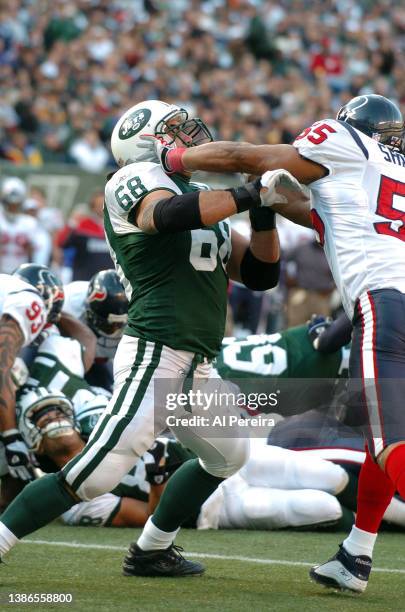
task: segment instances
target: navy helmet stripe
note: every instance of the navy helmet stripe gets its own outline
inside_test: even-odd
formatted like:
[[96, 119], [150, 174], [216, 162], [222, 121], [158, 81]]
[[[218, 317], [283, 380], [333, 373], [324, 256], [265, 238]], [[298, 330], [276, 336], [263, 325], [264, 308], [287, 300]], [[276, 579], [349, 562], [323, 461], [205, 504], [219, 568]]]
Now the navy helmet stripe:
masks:
[[343, 121], [339, 120], [337, 121], [348, 130], [351, 135], [358, 146], [360, 148], [366, 159], [369, 159], [369, 153], [367, 149], [359, 136], [354, 128], [349, 124]]

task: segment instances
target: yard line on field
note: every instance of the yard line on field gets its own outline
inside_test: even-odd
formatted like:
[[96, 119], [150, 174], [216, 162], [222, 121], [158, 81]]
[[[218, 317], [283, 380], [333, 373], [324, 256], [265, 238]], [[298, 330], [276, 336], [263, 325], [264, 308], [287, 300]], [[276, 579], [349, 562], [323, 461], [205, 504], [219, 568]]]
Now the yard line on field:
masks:
[[[314, 563], [299, 561], [292, 561], [280, 559], [265, 559], [233, 555], [227, 555], [193, 552], [187, 552], [186, 557], [195, 557], [203, 559], [211, 559], [235, 561], [267, 565], [297, 566], [306, 567], [312, 567]], [[20, 543], [35, 544], [72, 548], [93, 550], [127, 551], [129, 547], [118, 546], [105, 544], [85, 544], [76, 542], [54, 541], [41, 540], [37, 539], [33, 540], [25, 539]], [[385, 573], [394, 573], [405, 574], [405, 569], [393, 568], [386, 568], [376, 567], [371, 571]]]

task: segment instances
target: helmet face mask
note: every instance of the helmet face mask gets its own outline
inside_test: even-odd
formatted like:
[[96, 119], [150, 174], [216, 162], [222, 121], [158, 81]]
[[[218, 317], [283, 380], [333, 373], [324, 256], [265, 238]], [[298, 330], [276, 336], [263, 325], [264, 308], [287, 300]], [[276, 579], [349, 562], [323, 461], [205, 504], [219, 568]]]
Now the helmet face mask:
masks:
[[189, 147], [196, 146], [214, 141], [208, 128], [201, 119], [197, 118], [188, 119], [188, 112], [182, 109], [176, 114], [171, 113], [169, 117], [162, 119], [157, 125], [155, 131], [155, 135], [163, 138], [168, 145], [174, 144], [176, 139], [179, 139], [184, 146]]
[[63, 285], [57, 276], [46, 266], [35, 264], [23, 264], [15, 270], [13, 274], [28, 283], [34, 286], [38, 291], [43, 299], [48, 312], [47, 323], [53, 323], [57, 322], [63, 307], [64, 299], [64, 290]]
[[35, 452], [41, 453], [45, 437], [53, 439], [71, 435], [75, 432], [80, 432], [80, 428], [76, 422], [74, 415], [73, 406], [71, 402], [64, 394], [57, 392], [52, 392], [42, 387], [32, 388], [26, 388], [17, 399], [16, 410], [18, 423], [18, 427], [22, 434], [29, 448]]
[[385, 97], [379, 95], [371, 94], [358, 96], [351, 100], [339, 110], [336, 119], [347, 123], [357, 129], [361, 132], [383, 144], [390, 146], [405, 153], [404, 120], [400, 111], [396, 105]]

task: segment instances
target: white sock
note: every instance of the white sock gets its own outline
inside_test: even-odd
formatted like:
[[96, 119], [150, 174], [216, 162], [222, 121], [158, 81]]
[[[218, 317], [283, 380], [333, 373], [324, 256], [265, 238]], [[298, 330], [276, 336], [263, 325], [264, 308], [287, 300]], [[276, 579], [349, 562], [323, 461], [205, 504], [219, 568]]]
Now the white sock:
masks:
[[377, 535], [376, 533], [373, 533], [362, 530], [353, 525], [352, 529], [348, 537], [344, 540], [343, 544], [345, 549], [349, 552], [349, 554], [357, 556], [361, 555], [365, 555], [372, 558], [373, 550]]
[[172, 532], [166, 532], [161, 530], [152, 523], [152, 516], [150, 516], [147, 521], [141, 534], [137, 542], [137, 544], [143, 551], [167, 549], [173, 542], [180, 529], [179, 528]]
[[10, 550], [19, 540], [1, 521], [0, 524], [0, 558]]

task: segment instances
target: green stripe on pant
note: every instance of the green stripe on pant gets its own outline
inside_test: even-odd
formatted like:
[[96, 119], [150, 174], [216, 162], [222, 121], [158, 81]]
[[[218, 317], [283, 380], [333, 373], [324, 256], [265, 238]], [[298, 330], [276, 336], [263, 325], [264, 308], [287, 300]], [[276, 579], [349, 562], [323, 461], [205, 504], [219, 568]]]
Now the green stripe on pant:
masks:
[[[125, 428], [136, 413], [143, 399], [152, 377], [159, 363], [162, 350], [162, 345], [155, 344], [150, 362], [147, 366], [130, 405], [129, 409], [116, 425], [108, 440], [88, 464], [75, 479], [71, 485], [72, 489], [76, 491], [81, 485], [101, 462], [105, 457], [116, 445]], [[131, 370], [131, 380], [126, 391], [127, 393], [131, 387], [131, 382], [135, 375], [135, 368], [133, 374]], [[119, 406], [115, 405], [113, 413], [117, 414], [119, 410]], [[125, 399], [125, 394], [121, 401], [121, 405]]]
[[62, 473], [65, 478], [73, 467], [82, 459], [99, 439], [106, 427], [112, 415], [117, 413], [121, 407], [132, 381], [136, 374], [143, 359], [147, 341], [139, 339], [138, 342], [136, 355], [130, 373], [120, 391], [111, 414], [105, 414], [97, 425], [97, 429], [93, 437], [89, 441], [83, 451], [66, 464], [62, 470]]

